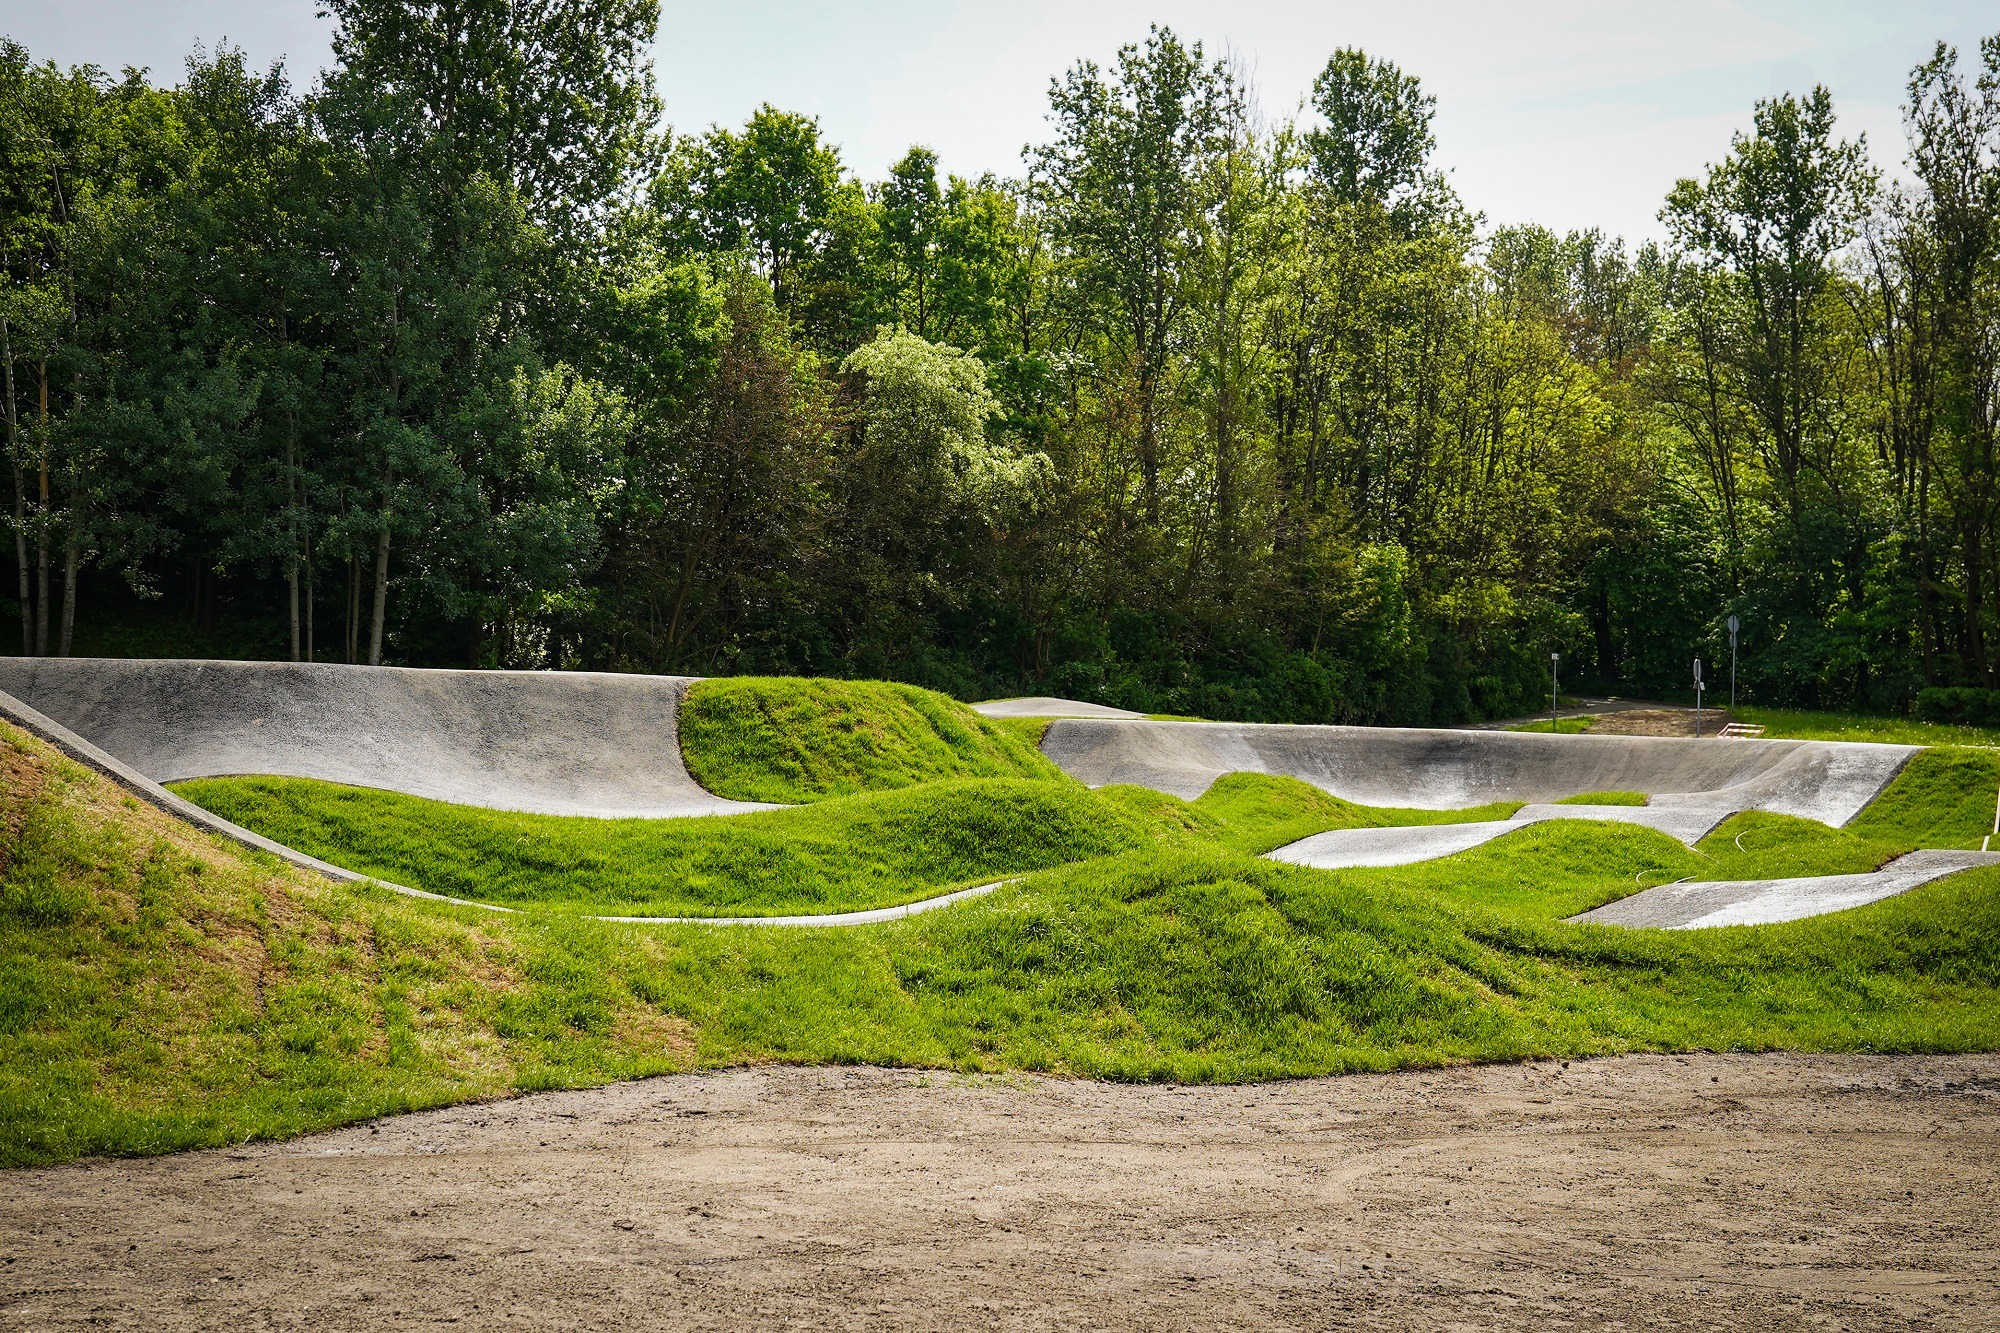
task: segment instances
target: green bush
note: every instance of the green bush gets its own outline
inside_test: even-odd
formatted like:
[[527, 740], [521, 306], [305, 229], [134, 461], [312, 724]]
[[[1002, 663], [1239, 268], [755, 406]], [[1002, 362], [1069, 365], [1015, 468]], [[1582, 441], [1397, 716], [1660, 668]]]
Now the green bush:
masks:
[[1926, 688], [1917, 694], [1916, 717], [1927, 721], [1989, 727], [2000, 726], [2000, 691], [1965, 687]]

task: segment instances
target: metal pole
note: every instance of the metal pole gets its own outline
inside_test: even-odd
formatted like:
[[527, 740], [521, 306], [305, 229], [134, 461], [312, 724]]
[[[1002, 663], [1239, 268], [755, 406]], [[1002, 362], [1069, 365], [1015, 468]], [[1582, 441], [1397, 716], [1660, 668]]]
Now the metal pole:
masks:
[[1551, 734], [1559, 734], [1559, 706], [1558, 683], [1559, 652], [1551, 652]]
[[1728, 617], [1727, 624], [1730, 638], [1731, 664], [1730, 710], [1733, 717], [1737, 704], [1737, 646], [1740, 623], [1738, 617], [1733, 614]]
[[1701, 698], [1703, 686], [1700, 658], [1696, 658], [1694, 662], [1694, 683], [1695, 701], [1694, 732], [1696, 739], [1701, 737]]

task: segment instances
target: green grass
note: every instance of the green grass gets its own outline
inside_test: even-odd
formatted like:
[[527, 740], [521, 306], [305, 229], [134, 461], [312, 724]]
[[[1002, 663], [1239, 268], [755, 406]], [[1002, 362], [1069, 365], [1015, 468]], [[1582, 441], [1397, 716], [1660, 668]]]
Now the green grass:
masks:
[[[1923, 754], [1846, 830], [1761, 813], [1737, 816], [1693, 850], [1644, 827], [1561, 821], [1539, 824], [1447, 860], [1400, 868], [1315, 871], [1261, 861], [1244, 851], [1326, 819], [1380, 818], [1283, 779], [1229, 778], [1194, 803], [1123, 788], [1095, 793], [1092, 821], [1142, 833], [1135, 847], [1041, 871], [976, 902], [883, 926], [833, 932], [624, 926], [550, 910], [503, 917], [324, 881], [177, 823], [17, 732], [0, 727], [0, 826], [11, 830], [0, 875], [0, 1163], [19, 1164], [269, 1138], [469, 1098], [748, 1062], [862, 1063], [1129, 1079], [1232, 1080], [1643, 1050], [1959, 1051], [2000, 1049], [2000, 871], [1973, 871], [1854, 911], [1778, 926], [1671, 933], [1569, 925], [1563, 917], [1671, 879], [1858, 869], [1917, 843], [1958, 844], [1985, 831], [2000, 754], [1957, 750]], [[894, 808], [852, 796], [819, 810]]]
[[1646, 806], [1649, 802], [1650, 796], [1645, 792], [1608, 790], [1581, 794], [1561, 798], [1554, 804], [1637, 806]]
[[508, 906], [543, 906], [612, 915], [747, 915], [831, 912], [887, 906], [1010, 875], [1137, 848], [1154, 830], [1080, 785], [1010, 779], [959, 779], [746, 815], [669, 819], [603, 819], [516, 814], [304, 779], [258, 777], [189, 781], [174, 788], [187, 799], [280, 842], [354, 870], [434, 892]]
[[1589, 729], [1595, 718], [1590, 717], [1562, 718], [1557, 724], [1544, 720], [1508, 728], [1512, 731], [1548, 734], [1552, 732], [1565, 735], [1581, 734]]
[[1068, 779], [1034, 747], [1023, 727], [1001, 726], [944, 695], [914, 687], [878, 682], [817, 679], [739, 677], [704, 680], [691, 687], [680, 715], [680, 743], [690, 774], [712, 793], [733, 799], [792, 804], [960, 777]]
[[673, 819], [600, 819], [517, 814], [305, 779], [268, 777], [201, 779], [174, 784], [186, 799], [277, 841], [364, 874], [429, 891], [501, 905], [608, 915], [780, 915], [846, 911], [895, 905], [999, 878], [1134, 849], [1163, 838], [1193, 838], [1258, 852], [1331, 828], [1505, 817], [1515, 806], [1460, 812], [1376, 810], [1340, 800], [1295, 779], [1239, 774], [1221, 780], [1196, 803], [1129, 786], [1092, 792], [1069, 780], [955, 779], [754, 814]]
[[1766, 738], [1874, 742], [1929, 746], [2000, 746], [2000, 729], [1996, 729], [1859, 714], [1752, 707], [1744, 706], [1735, 710], [1738, 721], [1764, 725]]
[[1938, 747], [1916, 753], [1881, 795], [1846, 826], [1846, 832], [1904, 851], [1919, 847], [1976, 849], [1995, 823], [1996, 801], [2000, 801], [2000, 752], [1971, 748]]
[[986, 725], [1003, 734], [1008, 735], [1029, 748], [1038, 750], [1044, 736], [1053, 719], [1033, 717], [1016, 717], [1012, 718], [984, 718]]

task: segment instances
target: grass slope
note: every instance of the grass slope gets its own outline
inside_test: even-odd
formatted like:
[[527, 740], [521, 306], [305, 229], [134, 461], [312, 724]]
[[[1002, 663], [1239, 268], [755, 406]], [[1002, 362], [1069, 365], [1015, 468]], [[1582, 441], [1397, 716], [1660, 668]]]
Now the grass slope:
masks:
[[792, 804], [960, 777], [1010, 777], [1068, 781], [1058, 768], [1039, 753], [1024, 728], [998, 726], [948, 696], [910, 686], [878, 682], [817, 679], [739, 677], [704, 680], [691, 687], [680, 715], [680, 743], [690, 772], [707, 790], [732, 799]]
[[1572, 735], [1587, 732], [1596, 718], [1590, 717], [1573, 717], [1554, 722], [1547, 720], [1532, 722], [1512, 727], [1508, 729], [1517, 732]]
[[1645, 792], [1609, 790], [1574, 795], [1558, 799], [1554, 804], [1638, 806], [1646, 806], [1651, 798]]
[[1863, 714], [1753, 707], [1743, 706], [1735, 711], [1740, 721], [1764, 725], [1766, 738], [1894, 743], [1927, 746], [2000, 746], [2000, 729], [1996, 729]]
[[893, 905], [975, 883], [1136, 848], [1152, 835], [1151, 827], [1079, 785], [1011, 779], [959, 779], [746, 815], [669, 819], [603, 819], [516, 814], [304, 779], [259, 777], [188, 781], [174, 789], [199, 805], [300, 850], [355, 870], [430, 891], [515, 907], [535, 905], [612, 915], [725, 915], [833, 912]]
[[[1267, 863], [1186, 830], [1127, 851], [1047, 871], [963, 907], [857, 931], [764, 931], [622, 926], [545, 913], [501, 917], [322, 881], [178, 824], [16, 732], [0, 728], [0, 849], [0, 1160], [12, 1164], [268, 1138], [462, 1098], [750, 1061], [855, 1062], [1146, 1079], [1225, 1080], [1645, 1049], [1962, 1050], [2000, 1047], [2000, 871], [1968, 873], [1852, 912], [1780, 926], [1672, 933], [1567, 925], [1560, 918], [1651, 883], [1718, 871], [1760, 873], [1792, 860], [1835, 867], [1879, 854], [1891, 838], [1966, 831], [1969, 780], [1992, 777], [1991, 755], [1955, 768], [1909, 771], [1869, 829], [1830, 830], [1769, 816], [1740, 817], [1692, 851], [1646, 828], [1562, 822], [1538, 825], [1448, 861], [1402, 868], [1321, 872]], [[1225, 823], [1228, 800], [1180, 807], [1183, 824]]]
[[[1328, 828], [1452, 820], [1459, 812], [1381, 811], [1339, 800], [1295, 779], [1243, 774], [1224, 779], [1195, 803], [1137, 788], [1086, 789], [1069, 780], [953, 779], [756, 814], [660, 820], [572, 818], [502, 812], [305, 779], [261, 777], [192, 780], [174, 785], [176, 792], [232, 821], [338, 865], [412, 887], [514, 907], [543, 906], [604, 915], [769, 915], [844, 911], [895, 905], [993, 879], [1111, 854], [1178, 836], [1259, 852]], [[1510, 806], [1463, 812], [1470, 817], [1504, 817]]]

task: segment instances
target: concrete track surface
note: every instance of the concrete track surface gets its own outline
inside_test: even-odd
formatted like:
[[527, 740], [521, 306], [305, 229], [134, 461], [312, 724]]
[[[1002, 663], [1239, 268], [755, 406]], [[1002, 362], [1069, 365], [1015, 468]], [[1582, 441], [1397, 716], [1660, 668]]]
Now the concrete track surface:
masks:
[[2000, 853], [1935, 849], [1911, 852], [1870, 873], [1741, 881], [1689, 882], [1657, 886], [1571, 919], [1579, 922], [1674, 929], [1770, 924], [1840, 911], [1896, 895], [1959, 871], [2000, 864]]
[[993, 718], [1040, 717], [1054, 718], [1069, 717], [1139, 719], [1143, 714], [1087, 702], [1042, 696], [989, 701], [970, 705], [975, 712]]
[[10, 1172], [0, 1198], [0, 1328], [177, 1330], [632, 1329], [1382, 1329], [1970, 1330], [2000, 1327], [2000, 1057], [1694, 1056], [1484, 1066], [1230, 1086], [1161, 1086], [848, 1068], [764, 1068], [674, 1077], [424, 1113], [275, 1144]]
[[720, 799], [698, 787], [683, 765], [678, 738], [678, 710], [689, 678], [604, 673], [459, 671], [262, 662], [0, 658], [0, 688], [159, 783], [209, 776], [268, 775], [315, 778], [471, 805], [540, 814], [610, 817], [660, 817], [739, 812], [769, 807]]
[[1651, 807], [1547, 804], [1525, 806], [1510, 819], [1455, 824], [1337, 830], [1311, 836], [1268, 853], [1271, 860], [1323, 869], [1411, 864], [1464, 851], [1534, 823], [1557, 819], [1577, 819], [1631, 823], [1656, 829], [1692, 846], [1732, 812], [1712, 807]]
[[1193, 800], [1224, 774], [1241, 771], [1294, 776], [1350, 801], [1377, 806], [1449, 809], [1510, 800], [1542, 803], [1596, 791], [1643, 791], [1655, 798], [1647, 809], [1766, 810], [1841, 825], [1861, 811], [1918, 748], [1909, 746], [1774, 740], [1572, 736], [1444, 730], [1063, 719], [1051, 723], [1042, 745], [1049, 757], [1089, 786], [1132, 783]]

